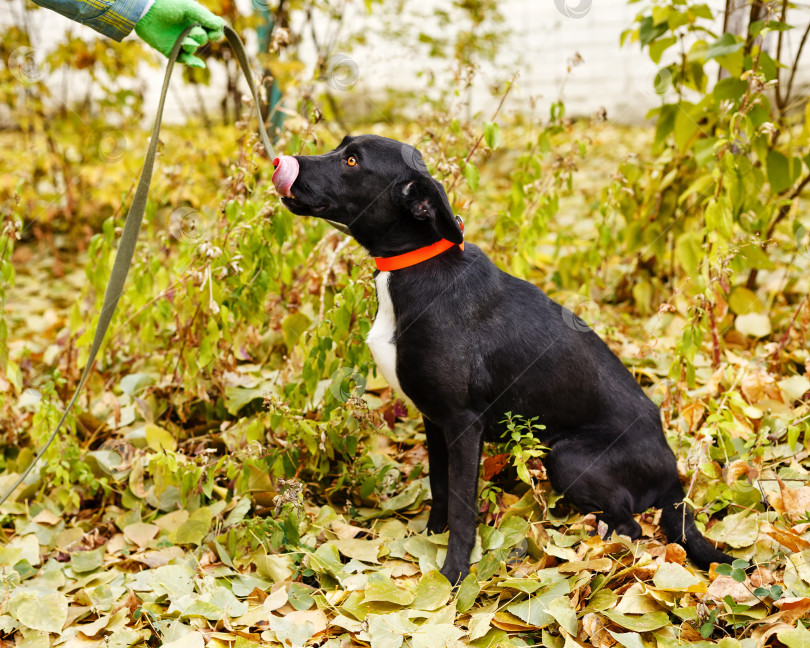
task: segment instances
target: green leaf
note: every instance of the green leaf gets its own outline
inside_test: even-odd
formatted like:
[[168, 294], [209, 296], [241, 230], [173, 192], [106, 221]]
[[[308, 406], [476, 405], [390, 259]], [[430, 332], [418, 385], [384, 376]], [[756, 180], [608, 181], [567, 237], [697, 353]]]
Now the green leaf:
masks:
[[484, 125], [484, 139], [486, 144], [490, 149], [495, 150], [498, 148], [501, 138], [501, 133], [500, 128], [497, 123], [491, 122], [486, 122]]
[[422, 576], [417, 586], [411, 607], [421, 610], [434, 610], [444, 605], [452, 594], [452, 586], [448, 580], [438, 570], [432, 570]]
[[310, 595], [311, 589], [300, 583], [291, 583], [288, 594], [288, 601], [292, 607], [299, 611], [309, 610], [315, 603], [314, 598]]
[[636, 632], [646, 632], [658, 629], [670, 624], [669, 618], [666, 612], [653, 612], [643, 615], [628, 615], [622, 614], [613, 610], [606, 610], [601, 613], [620, 626]]
[[766, 162], [768, 182], [769, 182], [772, 194], [782, 194], [794, 185], [801, 173], [802, 165], [800, 158], [796, 157], [787, 158], [784, 154], [776, 150], [772, 149], [768, 151]]
[[371, 540], [367, 540], [358, 538], [347, 538], [340, 540], [335, 540], [330, 542], [331, 545], [335, 546], [340, 553], [347, 557], [370, 563], [380, 563], [378, 557], [383, 540], [379, 538]]
[[736, 36], [729, 33], [725, 33], [712, 44], [709, 47], [704, 54], [706, 59], [716, 58], [732, 54], [740, 50], [744, 45], [744, 41], [738, 40]]
[[177, 442], [173, 435], [168, 431], [156, 425], [150, 423], [145, 425], [145, 433], [148, 446], [155, 451], [162, 451], [164, 450], [175, 451], [177, 447]]
[[746, 511], [727, 515], [718, 523], [713, 526], [704, 534], [707, 539], [714, 541], [720, 541], [734, 548], [750, 547], [756, 541], [759, 531], [759, 523], [756, 515]]
[[576, 610], [571, 607], [571, 602], [567, 596], [561, 596], [550, 601], [547, 607], [547, 612], [556, 620], [558, 624], [572, 636], [576, 636], [578, 631], [578, 627]]
[[675, 115], [673, 135], [676, 144], [679, 150], [684, 153], [689, 149], [701, 132], [701, 127], [698, 121], [699, 117], [692, 114], [694, 107], [682, 101], [679, 105], [680, 109]]
[[752, 36], [757, 36], [760, 34], [766, 29], [770, 31], [787, 31], [794, 28], [794, 26], [788, 24], [780, 21], [773, 21], [759, 20], [751, 23], [749, 26], [749, 34]]
[[743, 286], [737, 286], [732, 290], [728, 301], [730, 309], [737, 315], [741, 315], [753, 312], [762, 314], [763, 306], [756, 293]]
[[800, 624], [797, 628], [777, 632], [777, 639], [790, 648], [810, 648], [810, 632]]
[[189, 517], [177, 530], [175, 536], [175, 542], [178, 544], [187, 544], [200, 545], [210, 530], [213, 518], [211, 511], [208, 507], [201, 507], [192, 513]]
[[467, 183], [471, 191], [475, 192], [478, 188], [479, 184], [479, 171], [477, 167], [471, 163], [467, 163], [464, 168], [464, 175]]
[[647, 46], [667, 31], [668, 27], [666, 23], [655, 25], [652, 16], [645, 16], [641, 21], [639, 27], [639, 36], [641, 47]]
[[414, 601], [414, 595], [407, 591], [399, 588], [392, 582], [390, 578], [378, 573], [370, 576], [365, 591], [365, 602], [383, 602], [403, 606], [408, 605]]
[[692, 231], [688, 231], [681, 234], [676, 240], [675, 253], [678, 261], [688, 275], [694, 275], [699, 267], [702, 257], [702, 237], [698, 232]]
[[619, 644], [625, 648], [645, 648], [640, 636], [637, 632], [621, 633], [608, 630], [610, 634]]
[[31, 587], [24, 587], [13, 590], [8, 603], [8, 612], [23, 625], [34, 630], [53, 633], [61, 633], [67, 619], [68, 609], [68, 599], [59, 592]]
[[294, 348], [302, 334], [308, 329], [311, 324], [311, 319], [301, 312], [297, 312], [286, 316], [282, 322], [282, 331], [286, 347], [288, 352]]
[[652, 43], [649, 48], [649, 53], [650, 57], [654, 63], [659, 64], [662, 56], [666, 50], [677, 42], [677, 38], [674, 36], [664, 38], [660, 38]]
[[665, 562], [659, 566], [653, 577], [653, 582], [656, 588], [661, 590], [682, 591], [684, 592], [689, 591], [695, 592], [700, 591], [705, 591], [706, 585], [702, 579], [681, 565], [674, 563]]
[[77, 573], [84, 573], [93, 571], [101, 567], [104, 562], [104, 546], [88, 551], [71, 552], [70, 560], [72, 570]]
[[456, 600], [456, 608], [460, 614], [466, 612], [473, 606], [480, 591], [480, 587], [474, 574], [469, 574], [462, 582], [459, 588]]
[[712, 199], [707, 206], [705, 214], [707, 229], [717, 231], [727, 240], [733, 239], [734, 234], [733, 225], [733, 217], [731, 209], [725, 200], [716, 200]]
[[[554, 583], [548, 590], [543, 593], [506, 606], [506, 610], [526, 623], [543, 628], [556, 620], [549, 608], [552, 601], [570, 593], [570, 587], [567, 581], [563, 580]], [[556, 611], [564, 618], [558, 603]]]

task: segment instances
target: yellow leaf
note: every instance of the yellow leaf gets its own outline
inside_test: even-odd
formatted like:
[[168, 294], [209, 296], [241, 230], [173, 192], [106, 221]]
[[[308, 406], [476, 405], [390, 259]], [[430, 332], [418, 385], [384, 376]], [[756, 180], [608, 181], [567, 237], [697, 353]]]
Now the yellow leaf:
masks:
[[154, 450], [158, 451], [167, 450], [174, 451], [177, 447], [177, 443], [171, 433], [164, 429], [153, 424], [147, 424], [144, 428], [148, 446]]

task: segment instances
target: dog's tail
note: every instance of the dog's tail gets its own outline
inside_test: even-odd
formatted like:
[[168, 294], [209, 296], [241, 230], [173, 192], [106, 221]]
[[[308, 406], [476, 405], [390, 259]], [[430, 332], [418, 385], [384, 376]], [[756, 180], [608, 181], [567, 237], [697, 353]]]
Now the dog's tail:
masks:
[[682, 499], [682, 494], [679, 493], [662, 506], [661, 525], [669, 541], [677, 543], [684, 547], [688, 556], [696, 566], [707, 571], [712, 563], [731, 563], [734, 559], [716, 548], [704, 537], [696, 527], [693, 515]]

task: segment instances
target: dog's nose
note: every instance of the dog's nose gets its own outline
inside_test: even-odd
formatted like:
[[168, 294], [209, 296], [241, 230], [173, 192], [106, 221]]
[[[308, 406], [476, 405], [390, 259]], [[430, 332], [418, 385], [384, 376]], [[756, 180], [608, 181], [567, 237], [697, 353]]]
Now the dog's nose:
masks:
[[274, 159], [273, 163], [275, 170], [272, 177], [272, 181], [275, 187], [281, 196], [292, 198], [293, 196], [291, 190], [292, 186], [296, 179], [299, 171], [299, 163], [294, 156], [283, 155]]

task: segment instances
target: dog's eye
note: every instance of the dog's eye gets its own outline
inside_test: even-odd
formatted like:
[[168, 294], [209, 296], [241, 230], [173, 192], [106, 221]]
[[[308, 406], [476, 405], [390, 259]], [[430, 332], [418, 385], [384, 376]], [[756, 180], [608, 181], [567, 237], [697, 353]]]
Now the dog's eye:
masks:
[[347, 165], [351, 167], [353, 167], [357, 165], [357, 160], [355, 156], [349, 156], [346, 161]]

